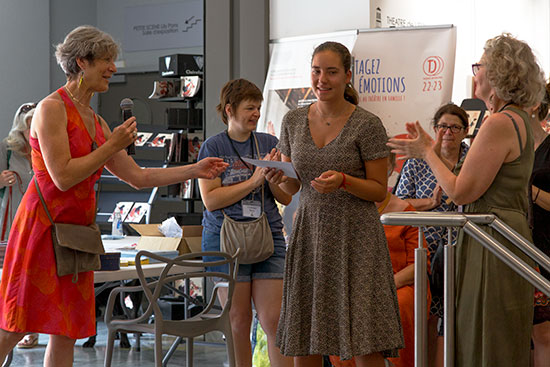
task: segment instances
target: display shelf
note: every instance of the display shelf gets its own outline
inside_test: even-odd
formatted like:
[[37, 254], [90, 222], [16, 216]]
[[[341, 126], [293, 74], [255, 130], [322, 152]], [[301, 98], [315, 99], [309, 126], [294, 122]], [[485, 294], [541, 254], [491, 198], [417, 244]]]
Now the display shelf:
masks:
[[159, 102], [189, 102], [189, 100], [188, 98], [178, 97], [164, 97], [156, 99]]
[[[204, 88], [200, 87], [194, 97], [164, 97], [150, 100], [138, 91], [130, 89], [130, 84], [142, 91], [160, 79], [180, 79], [193, 68], [187, 65], [184, 68], [182, 62], [188, 63], [189, 56], [193, 61], [197, 55], [185, 55], [187, 56], [172, 58], [181, 63], [177, 65], [170, 64], [170, 68], [176, 68], [174, 74], [163, 78], [160, 65], [168, 67], [164, 61], [164, 56], [159, 66], [159, 76], [151, 77], [151, 74], [138, 79], [145, 81], [142, 85], [138, 85], [137, 76], [127, 75], [127, 87], [117, 89], [117, 99], [134, 95], [137, 103], [134, 112], [139, 121], [147, 121], [148, 124], [138, 124], [138, 133], [152, 133], [152, 135], [145, 134], [141, 135], [147, 139], [145, 146], [136, 146], [134, 158], [140, 167], [169, 167], [191, 164], [197, 157], [198, 149], [204, 138]], [[97, 222], [103, 233], [110, 233], [111, 225], [108, 220], [118, 202], [142, 202], [150, 204], [148, 216], [141, 219], [147, 223], [159, 223], [171, 216], [176, 217], [183, 224], [201, 224], [203, 205], [197, 187], [196, 180], [191, 181], [191, 185], [180, 183], [163, 187], [136, 190], [104, 169], [98, 184], [99, 189]], [[117, 118], [114, 107], [109, 103], [111, 99], [104, 99], [106, 112], [110, 113], [113, 128], [120, 124], [120, 114]], [[125, 234], [132, 233], [126, 221], [123, 226]], [[149, 146], [153, 144], [160, 144], [165, 143], [165, 147]], [[163, 102], [161, 107], [158, 102]]]
[[[96, 221], [103, 233], [110, 233], [112, 224], [108, 221], [118, 202], [141, 202], [150, 204], [149, 215], [142, 219], [142, 223], [158, 223], [172, 216], [179, 218], [183, 224], [200, 224], [202, 220], [202, 203], [196, 188], [196, 180], [192, 180], [190, 197], [184, 197], [180, 184], [137, 190], [104, 169], [99, 181], [98, 211]], [[169, 151], [176, 148], [170, 147], [167, 142], [167, 147], [136, 147], [134, 158], [140, 167], [172, 167], [188, 165], [193, 162], [166, 162]], [[187, 136], [182, 136], [178, 131], [174, 136], [174, 141], [182, 141], [187, 142]], [[123, 232], [127, 234], [131, 231], [128, 223], [123, 222]], [[185, 144], [183, 158], [187, 159], [187, 146]], [[182, 158], [173, 154], [171, 158], [177, 160]], [[167, 130], [157, 129], [162, 134]], [[180, 219], [184, 216], [188, 219]]]
[[163, 97], [156, 99], [156, 101], [161, 102], [183, 103], [190, 104], [188, 105], [193, 105], [193, 108], [197, 108], [201, 109], [203, 108], [203, 104], [201, 99], [199, 96], [191, 97], [181, 97], [178, 96], [174, 97]]
[[[180, 130], [180, 134], [184, 134], [187, 138], [175, 140], [178, 144], [175, 149], [180, 154], [179, 158], [171, 159], [167, 166], [177, 166], [195, 161], [198, 154], [198, 150], [204, 139], [204, 115], [203, 111], [204, 105], [204, 84], [201, 76], [197, 85], [201, 85], [196, 95], [192, 97], [164, 97], [156, 100], [160, 102], [174, 102], [176, 106], [172, 105], [166, 110], [167, 130]], [[198, 188], [197, 180], [192, 180], [190, 186], [174, 185], [168, 188], [168, 193], [176, 192], [189, 194], [191, 191], [190, 197], [181, 197], [177, 195], [161, 195], [157, 197], [158, 204], [169, 216], [173, 216], [179, 219], [180, 224], [200, 224], [202, 220], [203, 205]], [[195, 68], [192, 55], [178, 55], [170, 57], [173, 63], [168, 66], [164, 61], [164, 57], [160, 57], [159, 70], [162, 77], [162, 67], [168, 67], [175, 72], [164, 79], [184, 78], [188, 75], [188, 71]], [[179, 207], [182, 202], [185, 207], [185, 212], [179, 212], [175, 209]], [[151, 221], [156, 218], [156, 210], [151, 211]], [[202, 72], [189, 75], [202, 75]], [[186, 66], [182, 67], [185, 62]]]

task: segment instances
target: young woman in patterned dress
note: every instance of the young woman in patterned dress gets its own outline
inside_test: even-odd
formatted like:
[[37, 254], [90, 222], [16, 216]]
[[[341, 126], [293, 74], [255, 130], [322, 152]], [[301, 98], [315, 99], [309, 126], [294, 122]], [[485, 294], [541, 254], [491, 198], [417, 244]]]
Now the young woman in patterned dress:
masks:
[[338, 355], [345, 361], [355, 357], [358, 366], [384, 366], [384, 357], [396, 357], [399, 348], [404, 347], [392, 267], [383, 228], [374, 202], [384, 200], [387, 190], [387, 157], [389, 153], [385, 146], [387, 135], [379, 118], [358, 106], [358, 97], [351, 84], [351, 56], [346, 47], [336, 42], [326, 42], [315, 49], [311, 64], [311, 86], [318, 100], [314, 104], [288, 112], [283, 120], [279, 145], [283, 161], [292, 162], [300, 179], [289, 179], [280, 186], [291, 195], [300, 190], [300, 202], [286, 259], [282, 310], [278, 329], [277, 342], [283, 354], [295, 357], [295, 366], [321, 366], [323, 355]]

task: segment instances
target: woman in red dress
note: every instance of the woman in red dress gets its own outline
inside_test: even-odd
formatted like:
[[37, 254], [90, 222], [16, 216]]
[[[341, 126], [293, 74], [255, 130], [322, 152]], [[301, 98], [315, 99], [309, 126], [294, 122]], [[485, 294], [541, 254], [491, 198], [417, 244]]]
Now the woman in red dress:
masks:
[[[94, 221], [96, 201], [94, 186], [104, 166], [112, 173], [135, 188], [167, 185], [184, 181], [192, 177], [215, 178], [227, 167], [221, 160], [213, 158], [183, 167], [141, 169], [123, 148], [135, 141], [137, 134], [136, 120], [133, 116], [111, 131], [104, 120], [94, 112], [89, 103], [94, 92], [107, 92], [110, 78], [117, 70], [114, 64], [119, 48], [110, 35], [90, 26], [81, 26], [70, 32], [62, 43], [57, 46], [56, 57], [67, 77], [67, 83], [40, 102], [33, 118], [30, 135], [33, 168], [37, 182], [55, 222], [88, 225]], [[43, 366], [72, 367], [74, 342], [78, 339], [95, 335], [95, 307], [93, 271], [80, 273], [76, 283], [71, 282], [72, 275], [58, 277], [51, 237], [51, 226], [32, 181], [25, 193], [15, 218], [9, 238], [0, 287], [0, 361], [4, 360], [7, 354], [27, 332], [51, 334]]]

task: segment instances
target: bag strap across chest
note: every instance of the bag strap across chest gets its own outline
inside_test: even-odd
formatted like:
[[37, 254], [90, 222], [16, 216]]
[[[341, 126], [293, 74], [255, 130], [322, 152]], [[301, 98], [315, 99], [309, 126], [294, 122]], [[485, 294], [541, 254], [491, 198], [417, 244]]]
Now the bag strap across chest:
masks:
[[54, 225], [54, 222], [51, 216], [44, 199], [38, 184], [36, 178], [37, 177], [33, 177], [36, 189], [42, 204], [49, 219], [52, 225]]
[[[254, 140], [256, 148], [258, 159], [262, 159], [261, 158], [258, 141], [254, 132], [250, 132]], [[242, 159], [240, 155], [235, 147], [232, 142], [226, 129], [226, 133], [232, 147], [241, 161], [248, 167], [248, 166]], [[262, 183], [261, 190], [261, 202], [262, 214], [264, 211], [264, 187], [265, 183]], [[229, 217], [222, 208], [221, 210], [225, 217]]]

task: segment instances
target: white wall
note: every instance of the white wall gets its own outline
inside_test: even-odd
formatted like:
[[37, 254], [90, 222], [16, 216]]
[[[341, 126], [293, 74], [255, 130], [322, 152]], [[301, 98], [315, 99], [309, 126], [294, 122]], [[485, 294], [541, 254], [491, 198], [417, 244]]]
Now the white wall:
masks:
[[288, 37], [332, 32], [343, 30], [369, 28], [370, 24], [370, 0], [270, 0], [270, 40]]
[[550, 6], [548, 0], [406, 0], [337, 0], [271, 0], [270, 39], [318, 33], [325, 33], [339, 30], [368, 28], [373, 22], [369, 21], [369, 12], [373, 17], [377, 6], [382, 9], [382, 26], [388, 26], [388, 22], [418, 25], [432, 25], [453, 24], [457, 26], [457, 48], [453, 94], [453, 100], [457, 103], [470, 96], [471, 86], [471, 65], [480, 59], [485, 41], [503, 32], [508, 32], [529, 43], [537, 55], [540, 63], [547, 75], [550, 71]]
[[50, 20], [48, 57], [50, 61], [50, 91], [55, 90], [66, 83], [66, 76], [56, 61], [54, 54], [55, 46], [63, 41], [66, 35], [72, 30], [78, 26], [83, 25], [90, 25], [95, 26], [97, 22], [97, 6], [95, 0], [49, 0], [50, 6]]
[[49, 2], [41, 0], [1, 0], [0, 5], [0, 139], [4, 138], [10, 130], [16, 110], [21, 104], [30, 101], [37, 101], [49, 93], [49, 54], [50, 50], [49, 33], [50, 22], [49, 11]]
[[62, 71], [56, 63], [54, 55], [54, 45], [63, 41], [64, 36], [72, 29], [78, 25], [87, 24], [96, 25], [96, 1], [84, 0], [0, 0], [0, 139], [4, 138], [9, 132], [16, 109], [24, 102], [40, 100], [66, 82]]
[[269, 58], [268, 46], [269, 34], [269, 0], [233, 0], [230, 4], [229, 0], [205, 0], [206, 25], [205, 34], [205, 70], [206, 74], [203, 86], [205, 94], [205, 136], [208, 137], [224, 130], [225, 126], [221, 121], [215, 108], [219, 102], [220, 90], [227, 81], [236, 78], [246, 78], [263, 89]]

